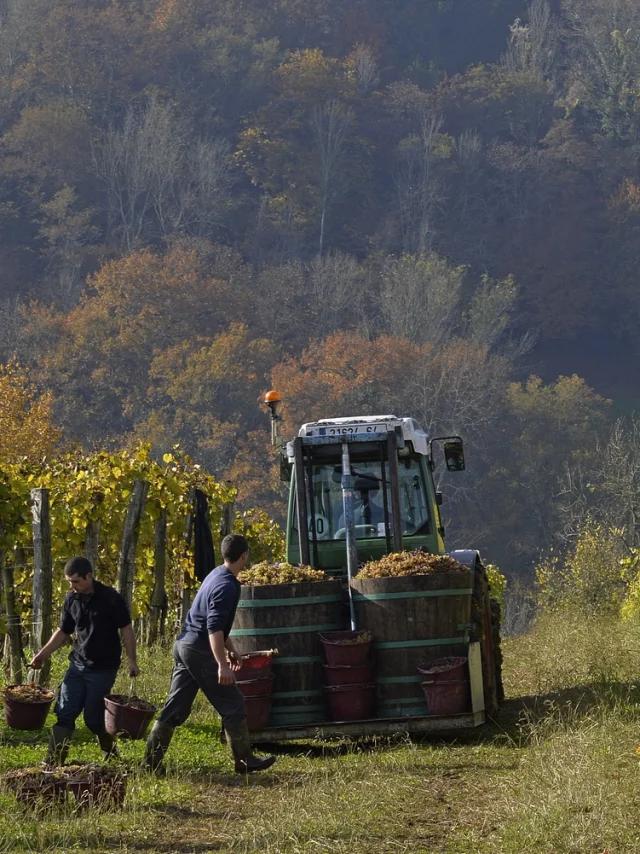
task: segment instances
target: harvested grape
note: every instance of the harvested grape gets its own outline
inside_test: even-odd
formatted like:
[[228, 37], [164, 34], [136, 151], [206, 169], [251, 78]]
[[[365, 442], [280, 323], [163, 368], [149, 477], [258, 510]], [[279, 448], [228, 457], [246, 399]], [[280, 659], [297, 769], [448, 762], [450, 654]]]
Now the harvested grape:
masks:
[[51, 701], [54, 696], [53, 692], [35, 683], [30, 683], [23, 685], [14, 685], [5, 687], [3, 690], [4, 695], [10, 699], [21, 703], [32, 704], [47, 702]]
[[332, 580], [330, 576], [320, 570], [307, 566], [296, 566], [286, 563], [274, 563], [262, 562], [240, 572], [238, 579], [242, 585], [253, 586], [288, 583], [296, 583], [310, 581], [321, 581]]
[[385, 555], [381, 559], [367, 563], [358, 571], [358, 578], [377, 578], [396, 577], [460, 571], [468, 571], [468, 567], [461, 564], [449, 555], [435, 555], [420, 551], [411, 551]]

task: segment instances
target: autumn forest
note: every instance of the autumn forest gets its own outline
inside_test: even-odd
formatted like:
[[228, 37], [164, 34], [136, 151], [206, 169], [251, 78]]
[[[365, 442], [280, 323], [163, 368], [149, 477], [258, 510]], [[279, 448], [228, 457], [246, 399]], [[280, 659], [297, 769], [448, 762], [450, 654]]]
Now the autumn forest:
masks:
[[[0, 361], [0, 387], [21, 382], [50, 414], [52, 443], [94, 449], [148, 441], [157, 455], [177, 444], [205, 469], [238, 487], [240, 501], [280, 517], [284, 504], [261, 395], [272, 385], [284, 396], [284, 434], [317, 417], [393, 412], [414, 417], [433, 433], [458, 433], [465, 438], [468, 471], [450, 483], [442, 471], [449, 547], [476, 546], [508, 574], [530, 572], [541, 552], [570, 542], [590, 518], [623, 527], [636, 545], [640, 457], [637, 325], [640, 321], [640, 5], [634, 0], [158, 0], [3, 0], [0, 4]], [[0, 438], [0, 456], [41, 453], [34, 436], [20, 447]]]

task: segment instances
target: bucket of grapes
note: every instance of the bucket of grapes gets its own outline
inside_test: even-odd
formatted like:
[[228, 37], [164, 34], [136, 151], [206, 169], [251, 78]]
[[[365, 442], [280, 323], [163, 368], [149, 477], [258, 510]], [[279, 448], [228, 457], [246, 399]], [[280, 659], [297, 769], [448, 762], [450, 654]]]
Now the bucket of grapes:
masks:
[[7, 725], [14, 729], [32, 731], [42, 729], [45, 725], [47, 716], [54, 698], [54, 693], [50, 690], [34, 683], [22, 685], [8, 685], [3, 690], [3, 698], [5, 717]]

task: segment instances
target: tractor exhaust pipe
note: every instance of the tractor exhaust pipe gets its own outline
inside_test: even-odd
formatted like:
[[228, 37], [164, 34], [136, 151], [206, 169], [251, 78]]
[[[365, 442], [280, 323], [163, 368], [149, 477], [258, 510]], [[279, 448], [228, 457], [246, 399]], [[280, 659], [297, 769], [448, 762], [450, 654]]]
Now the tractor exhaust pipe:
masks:
[[342, 446], [342, 476], [341, 480], [346, 539], [348, 590], [351, 628], [354, 632], [357, 628], [351, 583], [352, 578], [357, 574], [358, 567], [357, 548], [355, 533], [355, 528], [353, 502], [353, 478], [351, 474], [350, 459], [348, 443], [344, 442]]

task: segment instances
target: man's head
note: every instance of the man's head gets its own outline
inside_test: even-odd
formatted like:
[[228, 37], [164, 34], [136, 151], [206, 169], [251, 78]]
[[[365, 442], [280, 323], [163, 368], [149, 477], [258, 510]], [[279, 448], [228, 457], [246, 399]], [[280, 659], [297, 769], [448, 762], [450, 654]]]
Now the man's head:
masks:
[[93, 588], [93, 579], [92, 566], [89, 560], [82, 556], [74, 556], [69, 560], [65, 566], [65, 575], [73, 591], [80, 594], [89, 593]]
[[221, 546], [221, 553], [226, 565], [242, 562], [242, 569], [248, 560], [249, 549], [248, 542], [244, 536], [237, 534], [227, 535], [222, 541]]

